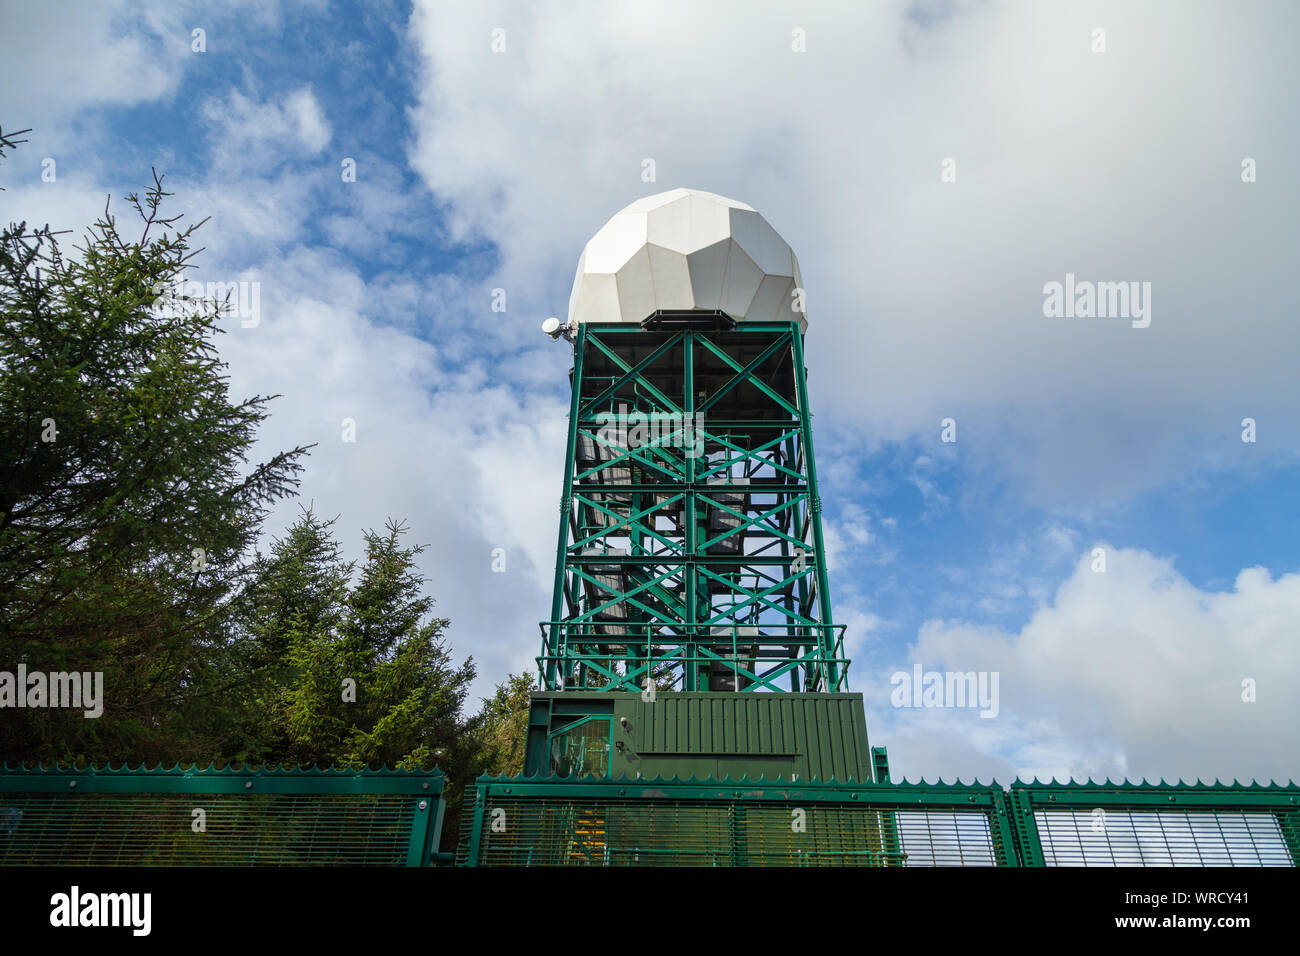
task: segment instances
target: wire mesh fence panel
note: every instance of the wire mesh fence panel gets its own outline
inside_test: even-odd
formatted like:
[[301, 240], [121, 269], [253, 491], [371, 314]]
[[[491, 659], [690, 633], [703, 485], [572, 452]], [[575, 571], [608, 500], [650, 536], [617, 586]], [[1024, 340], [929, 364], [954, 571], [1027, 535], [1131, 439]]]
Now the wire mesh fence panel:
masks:
[[431, 865], [442, 823], [444, 774], [438, 770], [192, 767], [152, 768], [22, 767], [0, 767], [0, 866], [53, 865], [147, 866], [154, 865], [260, 866], [291, 865]]
[[804, 804], [798, 805], [754, 805], [735, 808], [743, 823], [737, 830], [740, 854], [747, 865], [784, 866], [900, 866], [901, 854], [887, 813], [869, 809]]
[[996, 837], [987, 810], [920, 810], [819, 803], [813, 800], [780, 802], [583, 799], [508, 798], [488, 796], [476, 826], [466, 819], [457, 862], [479, 865], [740, 866], [995, 866], [1009, 861], [1011, 850]]
[[0, 794], [0, 865], [218, 865], [401, 865], [405, 863], [414, 815], [413, 799], [401, 794], [240, 795], [232, 794], [17, 794]]
[[458, 857], [462, 865], [908, 866], [913, 867], [1071, 866], [1289, 866], [1300, 857], [1300, 788], [1287, 784], [1241, 786], [1089, 783], [1001, 787], [994, 785], [866, 784], [813, 781], [752, 782], [731, 780], [605, 781], [536, 777], [480, 779], [472, 826], [467, 816]]
[[903, 857], [903, 866], [996, 866], [999, 862], [999, 853], [987, 813], [968, 811], [907, 810], [895, 813]]
[[1292, 862], [1278, 814], [1261, 811], [1201, 810], [1141, 810], [1096, 808], [1088, 810], [1040, 810], [1034, 813], [1044, 860], [1047, 866], [1291, 866]]
[[477, 865], [542, 866], [571, 865], [730, 865], [729, 843], [731, 830], [726, 807], [688, 807], [647, 803], [625, 805], [599, 800], [584, 801], [539, 799], [523, 801], [489, 800], [482, 816]]

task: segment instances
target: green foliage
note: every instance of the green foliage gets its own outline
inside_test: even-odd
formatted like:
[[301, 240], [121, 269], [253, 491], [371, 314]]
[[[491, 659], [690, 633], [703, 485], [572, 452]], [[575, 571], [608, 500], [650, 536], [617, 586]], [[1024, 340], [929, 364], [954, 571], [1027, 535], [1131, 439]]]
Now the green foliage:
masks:
[[242, 728], [246, 738], [255, 738], [255, 757], [273, 762], [415, 767], [447, 766], [463, 759], [468, 726], [459, 715], [475, 671], [472, 659], [457, 668], [443, 636], [449, 620], [431, 617], [433, 599], [423, 594], [425, 581], [415, 564], [424, 547], [403, 545], [404, 525], [390, 521], [384, 533], [365, 533], [366, 558], [352, 586], [353, 565], [342, 562], [330, 521], [322, 521], [308, 508], [267, 556], [256, 557], [254, 581], [243, 603], [242, 630], [253, 638], [249, 657], [255, 671], [256, 703], [247, 711], [252, 723]]
[[313, 663], [303, 649], [321, 644], [339, 631], [354, 566], [341, 558], [341, 547], [332, 535], [333, 521], [324, 521], [307, 508], [282, 538], [273, 540], [270, 555], [256, 554], [251, 564], [249, 584], [238, 600], [236, 630], [245, 639], [233, 647], [248, 705], [232, 717], [222, 746], [225, 753], [244, 761], [261, 762], [274, 758], [276, 764], [289, 759], [294, 748], [287, 717], [300, 681], [314, 678]]
[[294, 448], [251, 468], [246, 464], [271, 395], [232, 402], [216, 347], [222, 304], [158, 295], [190, 267], [192, 227], [176, 231], [178, 217], [162, 218], [163, 182], [158, 176], [143, 198], [127, 197], [143, 223], [138, 239], [126, 240], [107, 209], [72, 256], [64, 253], [55, 232], [13, 223], [0, 234], [0, 500], [0, 661], [42, 670], [103, 671], [106, 691], [105, 716], [93, 721], [67, 710], [15, 711], [2, 722], [0, 750], [11, 757], [175, 759], [197, 756], [211, 744], [206, 730], [229, 675], [221, 659], [230, 641], [228, 609], [246, 573], [241, 559], [256, 538], [270, 503], [294, 491], [306, 448]]
[[497, 775], [517, 775], [523, 772], [526, 735], [529, 710], [530, 694], [536, 683], [535, 674], [525, 673], [508, 675], [505, 682], [497, 685], [494, 695], [484, 701], [477, 723], [481, 772]]
[[[431, 616], [433, 600], [423, 593], [426, 581], [415, 565], [425, 547], [403, 545], [404, 525], [389, 521], [384, 533], [365, 533], [365, 559], [359, 571], [343, 560], [332, 532], [334, 521], [323, 521], [307, 508], [295, 524], [253, 563], [253, 581], [241, 604], [240, 632], [248, 634], [249, 700], [233, 738], [245, 749], [239, 755], [254, 762], [387, 766], [407, 769], [441, 767], [447, 774], [448, 820], [457, 820], [464, 787], [483, 766], [480, 718], [460, 715], [476, 671], [472, 659], [456, 667], [443, 635], [450, 621]], [[445, 829], [449, 849], [457, 829]]]
[[[167, 293], [192, 265], [192, 233], [159, 212], [167, 194], [158, 175], [143, 197], [126, 197], [143, 223], [137, 238], [125, 239], [107, 208], [72, 255], [61, 250], [58, 233], [17, 222], [0, 233], [0, 593], [0, 670], [104, 672], [104, 714], [98, 720], [61, 708], [6, 710], [0, 720], [0, 760], [159, 763], [223, 761], [443, 768], [448, 774], [449, 819], [454, 819], [463, 785], [482, 771], [514, 773], [521, 769], [530, 676], [512, 674], [476, 716], [462, 716], [475, 664], [456, 664], [416, 563], [425, 547], [406, 544], [400, 522], [367, 533], [361, 566], [345, 561], [333, 525], [307, 508], [265, 554], [256, 547], [271, 504], [295, 493], [305, 446], [250, 464], [252, 448], [272, 395], [234, 401], [216, 346], [224, 305]], [[0, 158], [21, 140], [0, 132]]]

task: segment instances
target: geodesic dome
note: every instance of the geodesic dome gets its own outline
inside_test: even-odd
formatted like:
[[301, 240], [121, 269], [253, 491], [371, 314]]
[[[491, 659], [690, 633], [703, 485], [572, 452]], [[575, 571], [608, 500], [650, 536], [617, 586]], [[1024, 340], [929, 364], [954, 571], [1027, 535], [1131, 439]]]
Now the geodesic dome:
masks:
[[793, 291], [802, 286], [798, 263], [792, 249], [751, 206], [715, 194], [691, 189], [679, 188], [637, 200], [613, 216], [588, 242], [579, 260], [569, 305], [569, 320], [638, 323], [657, 310], [719, 310], [739, 321], [799, 321], [801, 330], [807, 331], [806, 316], [793, 309], [798, 302]]

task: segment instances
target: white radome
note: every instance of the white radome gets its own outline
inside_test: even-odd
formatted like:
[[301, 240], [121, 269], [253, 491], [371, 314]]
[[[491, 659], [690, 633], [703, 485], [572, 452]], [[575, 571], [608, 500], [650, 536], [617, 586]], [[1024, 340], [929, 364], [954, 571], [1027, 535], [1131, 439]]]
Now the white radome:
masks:
[[798, 263], [792, 249], [751, 206], [709, 192], [680, 188], [637, 200], [613, 216], [588, 242], [579, 260], [569, 304], [569, 322], [617, 322], [638, 323], [657, 310], [719, 310], [739, 321], [799, 321], [802, 331], [807, 329], [806, 316], [801, 312], [803, 295], [794, 295], [802, 286]]

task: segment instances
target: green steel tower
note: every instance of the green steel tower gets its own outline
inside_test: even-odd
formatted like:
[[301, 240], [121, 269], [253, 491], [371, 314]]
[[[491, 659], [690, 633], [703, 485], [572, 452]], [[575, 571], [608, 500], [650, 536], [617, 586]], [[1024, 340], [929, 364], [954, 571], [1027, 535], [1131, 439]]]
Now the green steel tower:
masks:
[[[542, 329], [574, 348], [552, 611], [542, 624], [541, 685], [530, 701], [523, 774], [477, 779], [455, 859], [464, 865], [751, 866], [965, 866], [1294, 864], [1300, 844], [1296, 786], [1017, 782], [1013, 785], [891, 782], [885, 748], [870, 748], [861, 696], [847, 692], [843, 634], [831, 611], [803, 348], [807, 325], [798, 265], [790, 248], [752, 208], [709, 193], [678, 189], [637, 201], [612, 218], [587, 245], [579, 261], [567, 320], [548, 319]], [[1112, 822], [1097, 832], [1099, 812]]]
[[572, 344], [574, 355], [553, 599], [538, 661], [543, 689], [532, 698], [525, 772], [552, 775], [872, 780], [861, 697], [846, 692], [843, 628], [832, 619], [803, 350], [806, 321], [797, 259], [781, 237], [750, 207], [709, 193], [680, 189], [639, 200], [618, 214], [589, 242], [579, 262], [567, 323], [549, 319], [543, 330]]

